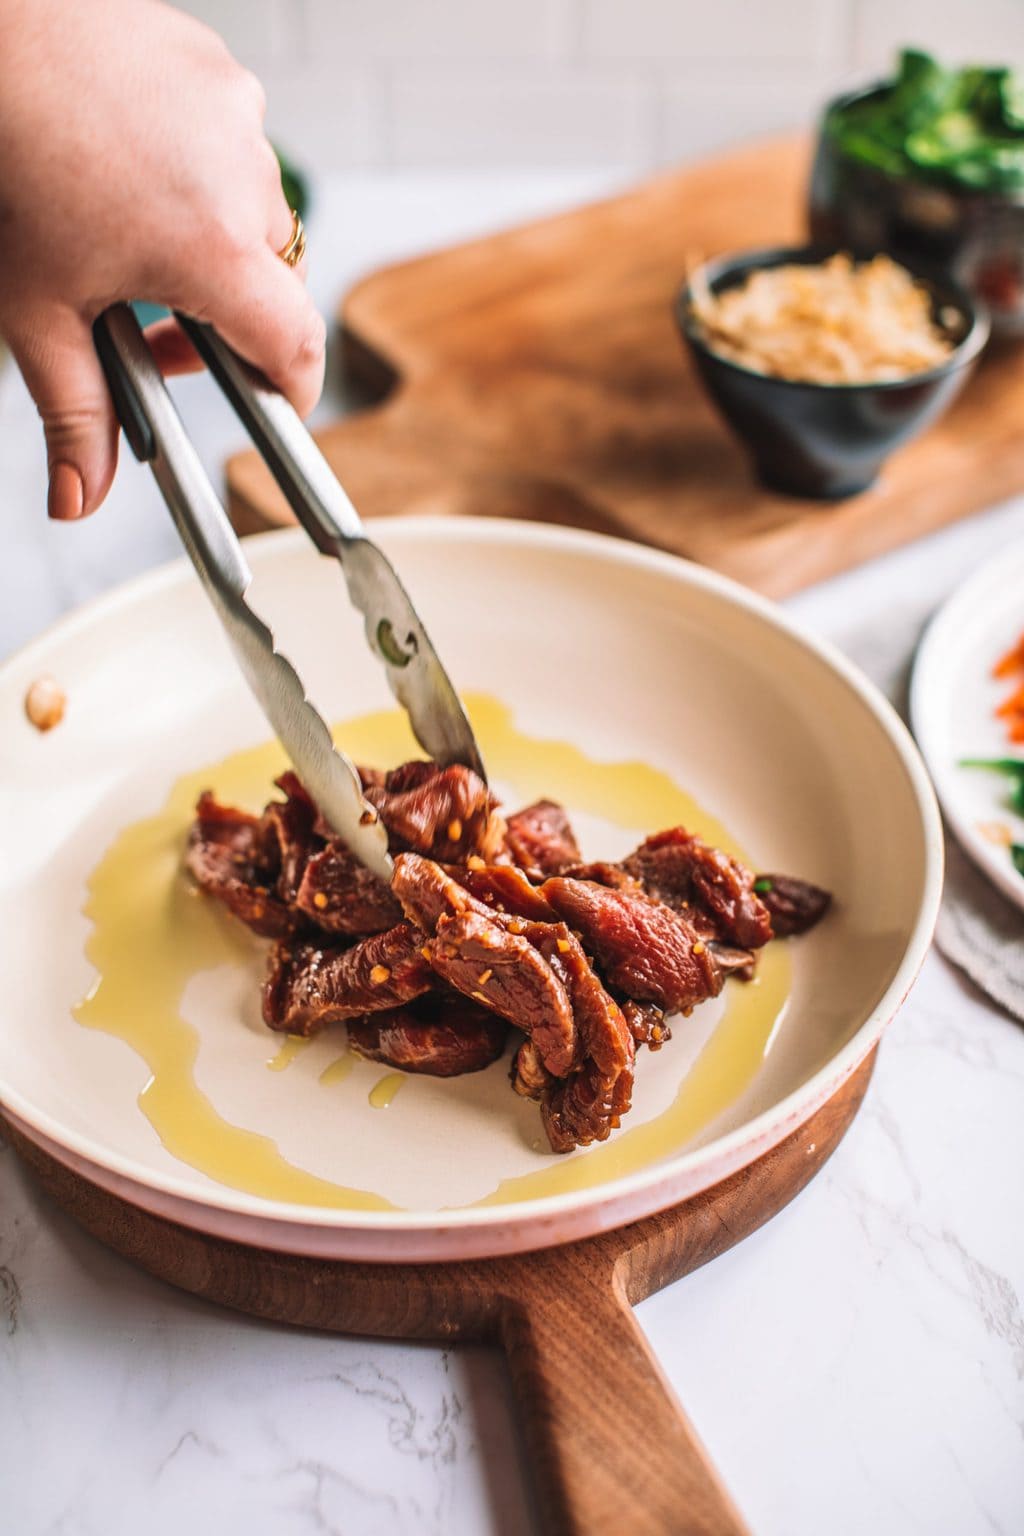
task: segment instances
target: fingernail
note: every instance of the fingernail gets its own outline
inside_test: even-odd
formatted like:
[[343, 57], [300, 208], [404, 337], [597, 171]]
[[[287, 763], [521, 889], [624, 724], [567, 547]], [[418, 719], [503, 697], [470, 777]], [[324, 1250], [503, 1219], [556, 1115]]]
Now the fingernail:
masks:
[[82, 478], [77, 468], [65, 462], [59, 462], [50, 469], [48, 496], [48, 514], [51, 519], [65, 521], [76, 520], [82, 516], [84, 501], [84, 488]]

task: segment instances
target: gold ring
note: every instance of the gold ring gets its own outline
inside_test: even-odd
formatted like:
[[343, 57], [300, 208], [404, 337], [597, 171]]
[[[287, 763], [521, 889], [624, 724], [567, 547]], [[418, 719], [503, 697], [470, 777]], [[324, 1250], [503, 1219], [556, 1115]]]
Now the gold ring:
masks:
[[287, 244], [277, 253], [287, 266], [294, 268], [301, 262], [306, 250], [306, 237], [302, 221], [297, 211], [292, 210], [292, 232]]

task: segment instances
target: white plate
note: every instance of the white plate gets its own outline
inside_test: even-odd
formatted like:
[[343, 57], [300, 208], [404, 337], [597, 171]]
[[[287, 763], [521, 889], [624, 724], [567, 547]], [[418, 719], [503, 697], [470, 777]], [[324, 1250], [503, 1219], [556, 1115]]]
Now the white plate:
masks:
[[[862, 1061], [909, 990], [930, 941], [941, 887], [941, 828], [927, 776], [908, 734], [884, 700], [838, 655], [802, 636], [768, 604], [727, 580], [652, 550], [557, 528], [442, 518], [376, 523], [374, 533], [396, 561], [460, 687], [499, 696], [532, 737], [568, 739], [598, 760], [639, 759], [670, 775], [722, 819], [761, 867], [799, 874], [832, 888], [837, 907], [817, 931], [790, 946], [794, 979], [787, 1015], [747, 1086], [702, 1133], [636, 1170], [586, 1188], [505, 1205], [464, 1204], [523, 1156], [522, 1128], [536, 1107], [518, 1104], [495, 1067], [491, 1098], [469, 1078], [442, 1084], [412, 1078], [385, 1116], [365, 1109], [366, 1085], [328, 1122], [306, 1056], [279, 1075], [264, 1071], [269, 1041], [254, 1016], [257, 975], [209, 974], [191, 1005], [200, 1037], [197, 1076], [219, 1111], [235, 1123], [272, 1136], [292, 1162], [344, 1184], [364, 1174], [370, 1135], [381, 1189], [404, 1210], [341, 1210], [265, 1197], [221, 1184], [170, 1153], [136, 1103], [147, 1069], [125, 1042], [79, 1026], [70, 1011], [94, 977], [83, 951], [90, 927], [80, 912], [86, 879], [120, 828], [158, 809], [175, 779], [267, 736], [191, 571], [182, 562], [134, 582], [62, 622], [0, 672], [4, 799], [0, 807], [0, 966], [5, 988], [0, 1040], [0, 1104], [25, 1133], [87, 1177], [173, 1219], [244, 1241], [323, 1256], [419, 1260], [515, 1251], [585, 1235], [647, 1214], [714, 1184], [770, 1148], [818, 1108]], [[283, 532], [247, 542], [257, 601], [330, 718], [343, 719], [386, 704], [381, 673], [366, 651], [334, 564], [317, 556], [300, 533]], [[663, 1051], [638, 1062], [640, 1118], [673, 1092], [703, 1030], [699, 1010]], [[68, 691], [68, 713], [60, 728], [41, 736], [23, 718], [24, 690], [41, 672], [52, 672]], [[618, 855], [599, 826], [584, 853]]]
[[1024, 746], [1010, 743], [994, 709], [1009, 693], [1013, 680], [992, 678], [992, 667], [1018, 640], [1024, 627], [1024, 543], [1016, 543], [983, 565], [949, 598], [930, 623], [918, 651], [913, 670], [910, 704], [913, 728], [948, 822], [965, 851], [1007, 897], [1024, 910], [1024, 878], [1014, 868], [1008, 851], [979, 830], [997, 823], [1010, 828], [1013, 841], [1024, 844], [1024, 820], [1007, 806], [1008, 779], [994, 773], [959, 766], [964, 758], [1024, 757]]

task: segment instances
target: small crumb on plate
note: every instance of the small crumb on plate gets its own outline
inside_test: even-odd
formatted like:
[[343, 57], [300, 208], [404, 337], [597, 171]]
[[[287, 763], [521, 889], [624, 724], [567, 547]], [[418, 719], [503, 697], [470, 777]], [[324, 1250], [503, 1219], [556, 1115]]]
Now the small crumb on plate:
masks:
[[33, 681], [26, 694], [24, 704], [26, 715], [32, 725], [42, 732], [49, 731], [60, 723], [64, 716], [66, 705], [66, 695], [55, 679], [49, 675], [44, 675]]

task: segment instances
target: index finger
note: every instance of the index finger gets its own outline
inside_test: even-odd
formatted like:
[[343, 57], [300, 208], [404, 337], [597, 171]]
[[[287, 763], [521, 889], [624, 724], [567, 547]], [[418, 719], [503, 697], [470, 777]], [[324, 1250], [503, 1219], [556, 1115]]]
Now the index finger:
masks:
[[[225, 341], [256, 367], [289, 399], [301, 416], [308, 415], [319, 398], [324, 381], [326, 328], [304, 285], [299, 271], [288, 267], [268, 246], [261, 246], [232, 272], [231, 280], [219, 282], [215, 288], [197, 295], [194, 303], [181, 303], [182, 310], [213, 325]], [[170, 351], [170, 362], [184, 364], [188, 356], [176, 341], [172, 343], [167, 332], [157, 332], [157, 345]]]

